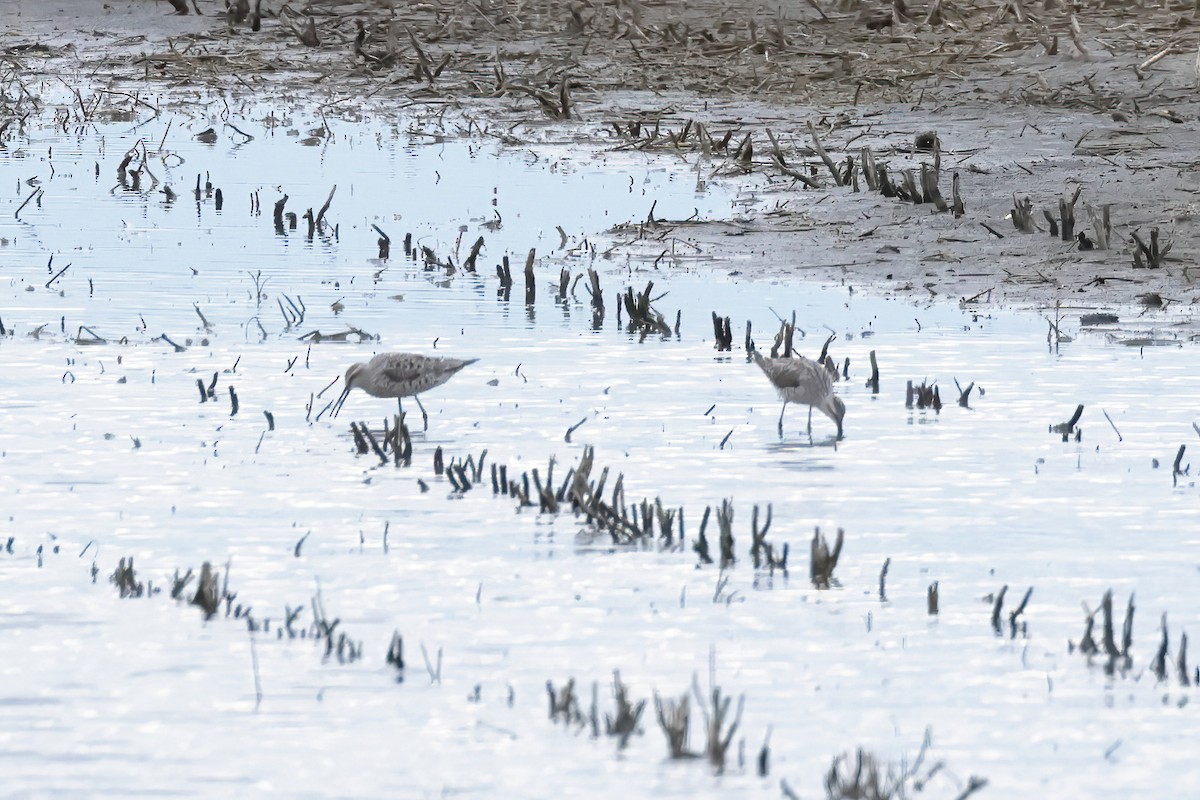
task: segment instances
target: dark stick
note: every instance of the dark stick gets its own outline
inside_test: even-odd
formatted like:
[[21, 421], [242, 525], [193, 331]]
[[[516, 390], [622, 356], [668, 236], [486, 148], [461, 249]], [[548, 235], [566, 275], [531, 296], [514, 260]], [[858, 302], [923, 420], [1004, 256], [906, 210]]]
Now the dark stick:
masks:
[[1079, 404], [1072, 416], [1068, 421], [1051, 426], [1051, 432], [1056, 433], [1060, 433], [1065, 436], [1073, 431], [1083, 412], [1084, 408], [1084, 404]]
[[844, 185], [845, 181], [840, 174], [837, 166], [825, 150], [820, 141], [815, 128], [811, 122], [809, 122], [807, 128], [814, 145], [814, 149], [825, 164], [829, 170], [837, 185]]
[[1105, 592], [1102, 602], [1102, 608], [1104, 612], [1104, 627], [1103, 636], [1105, 653], [1113, 660], [1120, 654], [1116, 647], [1113, 626], [1112, 597], [1111, 589]]
[[825, 361], [828, 356], [828, 350], [829, 346], [836, 338], [836, 334], [831, 334], [826, 340], [822, 348], [819, 358], [817, 359], [817, 363], [824, 365]]
[[955, 381], [956, 386], [959, 390], [960, 396], [957, 403], [964, 408], [968, 408], [969, 398], [971, 392], [975, 385], [974, 382], [969, 383], [967, 387], [963, 389], [958, 382], [956, 378]]
[[527, 256], [525, 267], [525, 301], [526, 305], [533, 305], [535, 301], [536, 286], [533, 268], [536, 254], [535, 248], [531, 248]]
[[568, 428], [564, 438], [565, 442], [570, 443], [572, 434], [580, 427], [587, 422], [587, 416], [574, 425]]
[[14, 218], [19, 218], [19, 215], [24, 208], [36, 197], [40, 197], [42, 190], [41, 188], [35, 188], [33, 192], [28, 196], [14, 214]]
[[315, 226], [319, 228], [321, 225], [324, 217], [331, 204], [333, 198], [337, 188], [335, 183], [332, 188], [325, 202], [321, 207], [315, 221]]
[[1003, 601], [1009, 586], [1004, 585], [995, 597], [993, 607], [991, 622], [993, 628], [998, 634], [1001, 630], [1000, 621], [1000, 617], [1003, 605]]
[[1108, 420], [1115, 433], [1117, 434], [1119, 442], [1123, 442], [1123, 438], [1112, 419], [1108, 414], [1107, 411], [1102, 409], [1102, 412], [1107, 420]]
[[53, 283], [67, 271], [70, 267], [72, 263], [69, 263], [65, 266], [58, 272], [45, 284], [45, 288], [49, 289]]
[[1018, 606], [1015, 610], [1009, 614], [1010, 624], [1015, 624], [1016, 618], [1023, 613], [1031, 597], [1033, 591], [1033, 587], [1029, 587]]
[[388, 460], [385, 454], [380, 447], [375, 438], [365, 423], [360, 423], [359, 427], [362, 434], [367, 440], [375, 454], [380, 458], [382, 463], [386, 464]]
[[484, 244], [484, 238], [480, 235], [471, 248], [469, 254], [463, 265], [464, 270], [468, 272], [476, 272], [476, 262], [479, 254]]
[[378, 225], [372, 224], [372, 228], [378, 233], [380, 237], [377, 241], [379, 252], [379, 260], [387, 260], [390, 255], [390, 238]]

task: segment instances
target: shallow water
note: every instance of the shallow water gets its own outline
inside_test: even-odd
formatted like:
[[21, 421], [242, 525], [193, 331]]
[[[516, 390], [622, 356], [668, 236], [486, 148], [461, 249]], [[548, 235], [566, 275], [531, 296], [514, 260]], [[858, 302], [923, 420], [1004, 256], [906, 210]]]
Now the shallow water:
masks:
[[[224, 130], [214, 146], [186, 138], [208, 124], [101, 125], [73, 135], [36, 131], [0, 152], [3, 211], [15, 212], [37, 175], [45, 198], [0, 220], [2, 538], [14, 552], [0, 554], [0, 772], [5, 794], [590, 797], [635, 789], [654, 796], [777, 796], [779, 779], [814, 797], [832, 756], [860, 745], [890, 759], [913, 758], [928, 726], [944, 762], [936, 796], [955, 796], [974, 773], [991, 782], [984, 795], [1122, 797], [1187, 792], [1200, 772], [1177, 744], [1198, 733], [1187, 688], [1158, 684], [1146, 669], [1168, 612], [1173, 650], [1181, 630], [1195, 630], [1196, 487], [1170, 468], [1180, 443], [1190, 443], [1200, 364], [1194, 347], [1123, 348], [1067, 323], [1074, 340], [1050, 349], [1038, 316], [917, 305], [868, 295], [849, 286], [815, 287], [729, 276], [730, 263], [681, 246], [655, 267], [616, 252], [597, 233], [619, 222], [728, 214], [737, 191], [698, 180], [685, 163], [620, 152], [593, 157], [552, 145], [536, 150], [455, 139], [436, 143], [383, 128], [334, 123], [335, 135], [314, 147], [298, 143], [319, 121], [253, 127], [256, 140]], [[462, 496], [433, 474], [433, 449], [507, 465], [511, 477], [554, 461], [557, 484], [592, 444], [598, 465], [623, 474], [628, 499], [682, 506], [689, 547], [682, 552], [613, 549], [570, 516], [519, 511], [485, 481]], [[651, 703], [625, 752], [546, 720], [545, 682], [576, 677], [584, 710], [599, 681], [600, 709], [611, 712], [612, 670], [619, 670], [637, 699], [685, 692], [696, 672], [706, 687], [711, 657], [722, 690], [746, 697], [744, 760], [719, 777], [702, 763], [668, 761]], [[430, 429], [414, 436], [413, 466], [398, 469], [354, 453], [349, 419], [379, 424], [394, 406], [355, 392], [337, 421], [317, 415], [339, 389], [326, 387], [352, 362], [400, 349], [480, 359], [424, 398]], [[830, 331], [852, 377], [838, 387], [848, 407], [844, 441], [819, 414], [810, 440], [803, 409], [789, 406], [782, 438], [776, 429], [780, 401], [739, 347], [748, 318], [761, 345], [796, 311], [801, 351], [813, 357]], [[167, 588], [174, 570], [229, 564], [229, 587], [270, 630], [252, 635], [240, 621], [201, 615], [162, 597], [121, 601], [106, 577], [131, 555], [142, 579]], [[1133, 674], [1109, 678], [1066, 645], [1083, 633], [1082, 604], [1137, 592]], [[697, 567], [690, 548], [705, 506], [733, 498], [739, 562], [718, 591], [718, 569]], [[311, 623], [310, 600], [318, 590], [330, 618], [366, 651], [361, 663], [322, 661], [323, 644], [276, 638], [286, 606]], [[640, 339], [614, 320], [616, 291], [653, 281], [656, 304], [680, 335]], [[151, 163], [180, 197], [113, 186], [120, 155], [142, 136], [173, 154]], [[757, 575], [748, 561], [751, 508], [772, 504], [771, 542], [791, 545], [791, 577]], [[817, 591], [805, 579], [812, 526], [846, 530], [839, 589]], [[409, 231], [443, 257], [484, 235], [479, 275], [426, 270], [404, 259], [399, 241]], [[279, 188], [293, 210], [319, 206], [336, 182], [329, 218], [338, 230], [306, 240], [303, 227], [277, 236], [270, 219]], [[985, 596], [1009, 584], [1007, 611], [1029, 586], [1028, 637], [996, 637]], [[599, 270], [609, 312], [597, 330], [583, 279], [564, 302], [555, 299], [558, 269]], [[904, 408], [904, 381], [937, 381], [946, 405], [939, 414]], [[308, 343], [298, 338], [349, 326], [380, 337], [360, 344]], [[1046, 430], [1085, 403], [1082, 442], [1064, 442]], [[397, 629], [405, 636], [407, 677], [401, 685], [382, 660]], [[525, 306], [521, 270], [528, 247], [537, 247], [538, 299]], [[710, 313], [734, 320], [734, 353], [715, 353]], [[190, 195], [198, 171], [223, 189], [225, 210]], [[512, 255], [512, 299], [498, 299], [494, 263]], [[864, 388], [869, 350], [878, 353], [883, 385], [877, 396]], [[431, 683], [419, 647], [443, 652], [442, 682]], [[769, 726], [772, 774], [755, 776], [754, 761]], [[392, 236], [392, 260], [376, 261], [374, 223]], [[955, 406], [954, 380], [979, 386], [969, 409]], [[196, 382], [218, 374], [216, 401], [200, 404]], [[928, 617], [925, 589], [936, 580], [939, 616]], [[890, 557], [886, 602], [879, 602], [879, 568]], [[289, 325], [284, 294], [307, 313]], [[108, 343], [76, 343], [81, 324]], [[262, 703], [256, 707], [253, 659], [257, 659]], [[262, 215], [250, 214], [249, 194], [258, 191]]]

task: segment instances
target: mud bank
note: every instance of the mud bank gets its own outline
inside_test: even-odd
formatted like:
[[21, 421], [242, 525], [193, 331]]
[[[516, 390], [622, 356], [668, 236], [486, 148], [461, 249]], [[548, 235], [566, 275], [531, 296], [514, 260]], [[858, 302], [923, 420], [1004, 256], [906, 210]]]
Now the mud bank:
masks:
[[[490, 133], [518, 148], [565, 140], [590, 149], [638, 149], [694, 169], [699, 187], [717, 180], [743, 189], [745, 197], [722, 218], [695, 218], [648, 206], [644, 230], [614, 232], [613, 248], [661, 264], [676, 239], [717, 266], [750, 275], [841, 282], [872, 291], [968, 303], [1115, 310], [1124, 318], [1149, 314], [1153, 325], [1189, 323], [1197, 296], [1193, 273], [1196, 116], [1192, 5], [1177, 6], [943, 3], [882, 6], [845, 2], [784, 9], [780, 4], [678, 2], [599, 5], [427, 2], [400, 10], [379, 2], [264, 3], [258, 32], [216, 2], [197, 0], [185, 17], [164, 2], [46, 3], [14, 0], [2, 10], [6, 133], [10, 142], [29, 113], [54, 113], [67, 122], [84, 123], [93, 114], [187, 112], [236, 125], [240, 103], [266, 99], [329, 124], [385, 115], [432, 136]], [[957, 178], [966, 212], [959, 216], [868, 190], [858, 179], [864, 156], [884, 165], [898, 184], [905, 171], [939, 166], [937, 181], [946, 197]], [[1153, 230], [1165, 255], [1137, 259], [1136, 233], [1148, 247]], [[1063, 235], [1060, 204], [1075, 199], [1075, 235]], [[1012, 215], [1028, 199], [1030, 219], [1020, 230]], [[936, 135], [938, 153], [915, 146], [928, 133]], [[840, 178], [824, 165], [818, 146], [844, 171]]]

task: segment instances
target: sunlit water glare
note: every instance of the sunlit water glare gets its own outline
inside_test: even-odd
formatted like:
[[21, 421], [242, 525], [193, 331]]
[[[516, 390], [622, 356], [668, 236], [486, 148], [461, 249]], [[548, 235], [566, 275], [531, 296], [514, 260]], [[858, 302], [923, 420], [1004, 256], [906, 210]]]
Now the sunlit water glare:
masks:
[[[1196, 486], [1170, 469], [1180, 443], [1192, 444], [1200, 363], [1194, 347], [1122, 347], [1067, 322], [1073, 341], [1049, 348], [1042, 318], [885, 299], [853, 287], [748, 279], [748, 258], [629, 260], [601, 231], [645, 219], [728, 216], [738, 194], [685, 164], [640, 154], [418, 139], [386, 128], [343, 125], [317, 147], [298, 143], [314, 122], [254, 130], [252, 143], [223, 128], [215, 146], [190, 140], [206, 123], [175, 123], [138, 192], [115, 184], [121, 154], [144, 136], [153, 151], [168, 131], [164, 122], [100, 126], [72, 136], [37, 130], [0, 153], [0, 319], [12, 335], [0, 341], [0, 544], [13, 537], [12, 553], [0, 553], [0, 767], [5, 795], [416, 797], [778, 796], [778, 779], [813, 797], [833, 755], [862, 745], [889, 759], [916, 755], [926, 728], [960, 788], [971, 773], [992, 781], [984, 796], [1129, 797], [1188, 793], [1200, 772], [1180, 743], [1200, 733], [1186, 690], [1147, 673], [1165, 611], [1173, 638], [1196, 627]], [[744, 697], [745, 762], [716, 777], [703, 762], [670, 762], [650, 704], [628, 749], [548, 721], [544, 683], [575, 677], [585, 707], [598, 680], [601, 711], [611, 711], [610, 675], [617, 668], [637, 698], [684, 693], [696, 672], [707, 687], [710, 652], [723, 690]], [[493, 494], [488, 479], [462, 496], [432, 470], [434, 449], [506, 465], [512, 478], [535, 468], [560, 483], [588, 444], [628, 495], [683, 508], [688, 546], [679, 552], [614, 549], [570, 514], [542, 515]], [[414, 432], [413, 466], [398, 468], [355, 454], [349, 420], [380, 426], [395, 404], [353, 393], [340, 419], [318, 418], [347, 366], [389, 349], [480, 359], [446, 385], [423, 396], [431, 428]], [[850, 358], [845, 441], [819, 413], [805, 436], [806, 409], [790, 405], [778, 436], [779, 399], [740, 346], [747, 319], [761, 348], [794, 310], [800, 351], [813, 358], [831, 332], [835, 359]], [[174, 570], [229, 564], [229, 589], [271, 629], [253, 635], [263, 697], [257, 710], [250, 638], [243, 623], [156, 598], [121, 601], [107, 579], [124, 556], [164, 592]], [[1120, 608], [1137, 592], [1133, 674], [1112, 679], [1067, 648], [1108, 587]], [[323, 644], [276, 638], [287, 608], [303, 607], [296, 627], [309, 626], [316, 592], [366, 657], [354, 665], [322, 660]], [[738, 559], [725, 584], [690, 551], [704, 507], [733, 498]], [[679, 335], [639, 337], [616, 324], [617, 292], [649, 282], [668, 323], [682, 310]], [[791, 577], [755, 575], [748, 554], [752, 506], [772, 507], [771, 543], [791, 546]], [[812, 528], [847, 531], [836, 589], [818, 592], [806, 580]], [[487, 240], [478, 274], [424, 269], [400, 252], [404, 233], [459, 265], [477, 235]], [[1009, 611], [1031, 585], [1027, 639], [994, 636], [986, 596], [1009, 585]], [[319, 207], [337, 183], [324, 234], [273, 230], [272, 207], [284, 191], [290, 212]], [[608, 313], [595, 327], [586, 277], [556, 300], [561, 267], [599, 270]], [[942, 412], [905, 409], [905, 381], [938, 383]], [[408, 678], [399, 684], [383, 656], [394, 629], [405, 635]], [[300, 336], [354, 326], [379, 341], [310, 344]], [[734, 352], [714, 351], [711, 312], [733, 319]], [[528, 248], [536, 247], [537, 300], [526, 306], [522, 273]], [[1047, 432], [1085, 404], [1079, 443]], [[224, 210], [191, 194], [198, 172], [223, 191]], [[770, 725], [771, 777], [757, 778], [753, 762]], [[498, 297], [495, 264], [512, 258], [512, 297]], [[881, 364], [880, 394], [864, 387], [871, 349]], [[443, 657], [441, 684], [432, 686], [420, 653]], [[375, 224], [392, 238], [392, 259], [377, 261]], [[976, 383], [969, 408], [959, 408], [953, 381]], [[938, 582], [941, 614], [926, 616], [926, 588]], [[36, 176], [46, 194], [15, 217]], [[215, 400], [201, 404], [198, 386], [218, 373]], [[880, 567], [890, 557], [886, 603], [877, 597]], [[107, 342], [81, 346], [81, 325]], [[692, 749], [704, 747], [695, 712]], [[289, 298], [306, 316], [288, 321]]]

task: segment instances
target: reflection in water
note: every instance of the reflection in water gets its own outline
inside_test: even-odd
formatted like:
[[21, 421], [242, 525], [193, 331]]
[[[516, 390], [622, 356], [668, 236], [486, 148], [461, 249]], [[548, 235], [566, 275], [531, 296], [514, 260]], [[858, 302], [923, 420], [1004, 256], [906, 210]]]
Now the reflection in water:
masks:
[[765, 444], [764, 452], [775, 458], [775, 463], [782, 469], [798, 471], [823, 471], [835, 469], [835, 457], [831, 455], [823, 460], [815, 460], [815, 454], [830, 451], [836, 453], [839, 443], [834, 435], [823, 438], [810, 438], [802, 432], [792, 435], [792, 440], [788, 440]]

